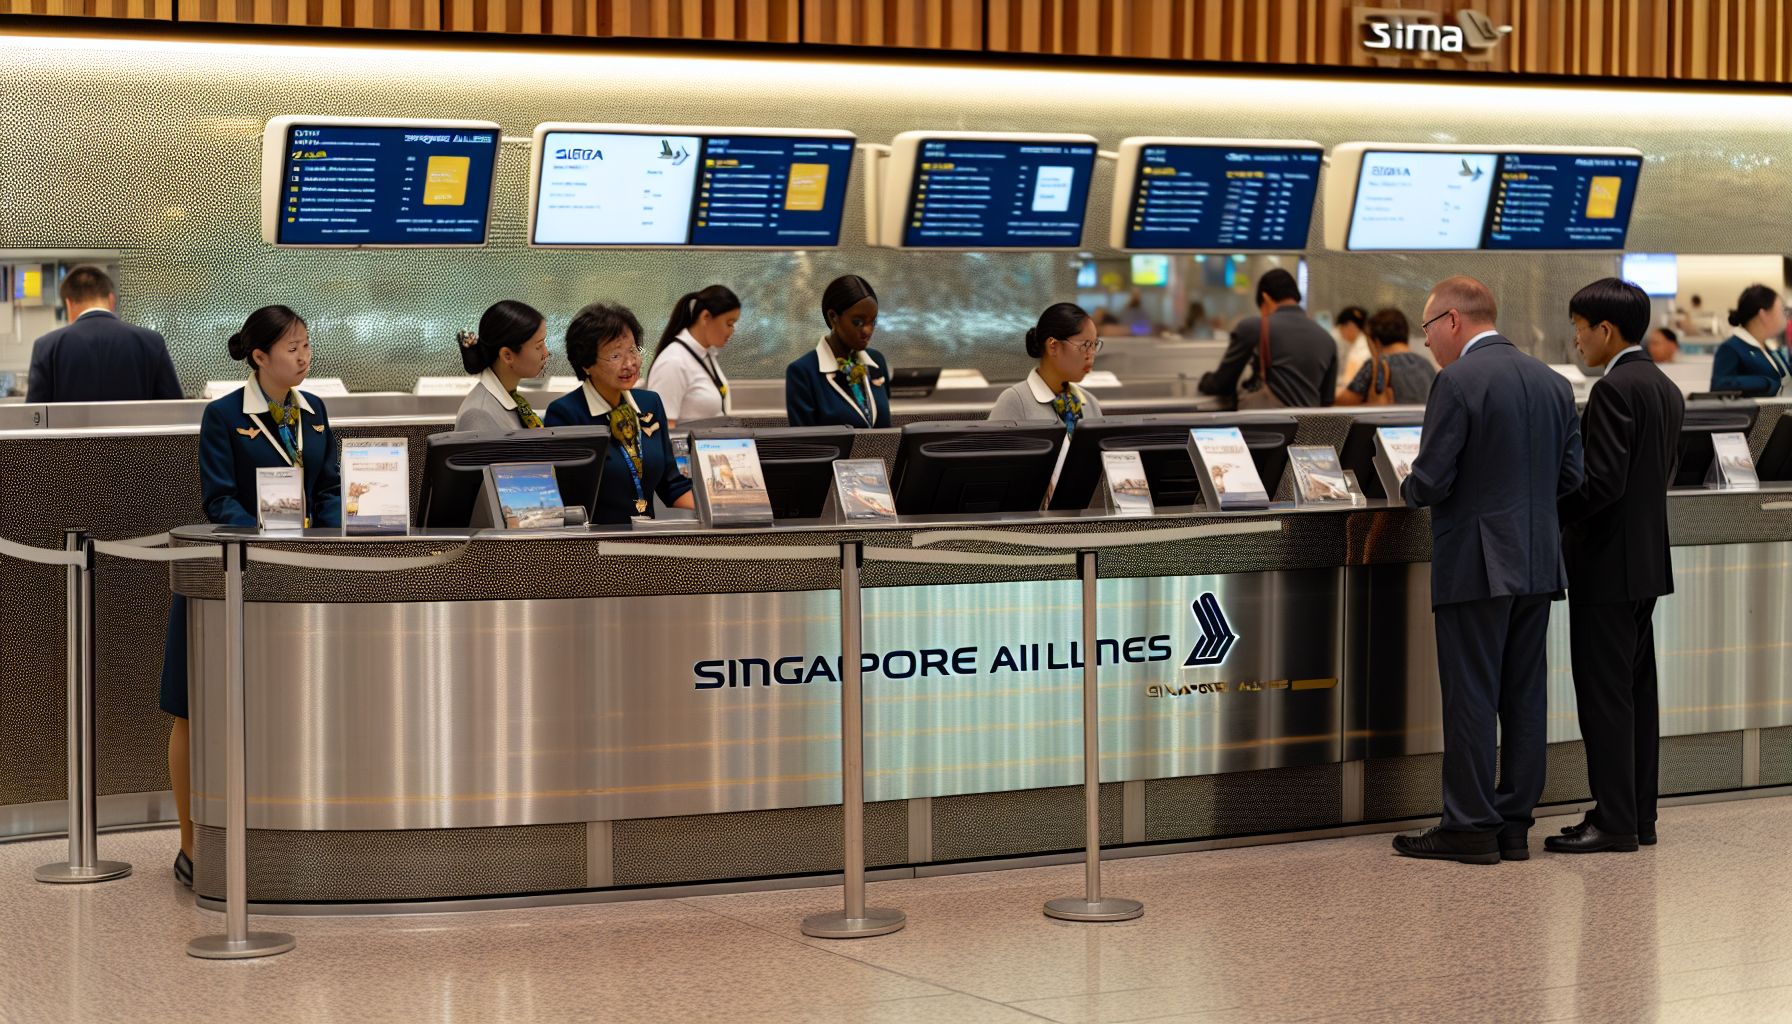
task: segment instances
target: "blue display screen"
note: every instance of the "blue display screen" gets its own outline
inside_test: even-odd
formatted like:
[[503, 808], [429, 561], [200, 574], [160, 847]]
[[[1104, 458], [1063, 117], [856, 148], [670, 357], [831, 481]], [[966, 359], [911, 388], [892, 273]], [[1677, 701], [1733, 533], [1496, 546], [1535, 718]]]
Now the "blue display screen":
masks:
[[837, 245], [854, 150], [853, 140], [805, 137], [706, 137], [690, 234], [691, 244], [709, 246], [805, 247]]
[[903, 243], [908, 247], [983, 248], [1026, 248], [1075, 247], [1081, 244], [1087, 197], [1097, 148], [1092, 144], [923, 139], [919, 143]]
[[486, 241], [493, 168], [500, 138], [496, 131], [423, 127], [362, 127], [297, 124], [289, 129], [283, 167], [277, 237], [281, 245], [479, 245]]
[[1141, 148], [1126, 234], [1126, 248], [1160, 250], [1302, 249], [1306, 245], [1323, 153], [1319, 148], [1228, 147], [1204, 145], [1148, 145]]
[[1482, 247], [1493, 250], [1623, 249], [1624, 245], [1642, 159], [1637, 156], [1608, 156], [1565, 154], [1507, 154], [1501, 155], [1488, 208]]

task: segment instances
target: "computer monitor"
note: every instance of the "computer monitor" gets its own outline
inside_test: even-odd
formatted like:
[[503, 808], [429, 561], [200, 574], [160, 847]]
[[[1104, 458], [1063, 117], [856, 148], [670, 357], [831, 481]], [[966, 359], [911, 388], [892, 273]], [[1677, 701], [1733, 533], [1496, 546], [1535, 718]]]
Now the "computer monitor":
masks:
[[1202, 500], [1200, 486], [1188, 450], [1191, 429], [1238, 426], [1269, 495], [1275, 494], [1287, 463], [1286, 446], [1293, 441], [1298, 424], [1294, 417], [1279, 413], [1238, 412], [1092, 418], [1081, 422], [1070, 439], [1068, 451], [1049, 505], [1052, 510], [1078, 510], [1088, 508], [1102, 477], [1102, 451], [1137, 451], [1140, 455], [1155, 506], [1192, 505]]
[[1701, 487], [1711, 467], [1714, 452], [1711, 435], [1715, 433], [1738, 432], [1748, 435], [1752, 430], [1760, 408], [1754, 400], [1736, 400], [1689, 401], [1686, 406], [1678, 447], [1678, 465], [1671, 487]]
[[1354, 472], [1365, 498], [1388, 498], [1374, 465], [1376, 429], [1382, 427], [1404, 427], [1423, 426], [1423, 410], [1359, 414], [1352, 417], [1340, 455], [1341, 468]]
[[1792, 416], [1783, 411], [1768, 440], [1757, 467], [1757, 475], [1761, 481], [1783, 481], [1792, 480]]
[[850, 457], [854, 434], [851, 428], [839, 426], [766, 428], [723, 427], [692, 430], [693, 439], [724, 438], [754, 438], [767, 494], [775, 519], [814, 519], [822, 514], [833, 479], [832, 468], [833, 461]]
[[1060, 423], [1021, 423], [1009, 421], [915, 423], [903, 427], [892, 484], [899, 515], [1037, 511], [1041, 505], [1066, 434]]
[[481, 432], [449, 432], [427, 436], [419, 520], [425, 528], [468, 528], [484, 481], [484, 467], [500, 463], [547, 463], [554, 466], [564, 505], [582, 506], [591, 518], [609, 444], [608, 427], [580, 426]]

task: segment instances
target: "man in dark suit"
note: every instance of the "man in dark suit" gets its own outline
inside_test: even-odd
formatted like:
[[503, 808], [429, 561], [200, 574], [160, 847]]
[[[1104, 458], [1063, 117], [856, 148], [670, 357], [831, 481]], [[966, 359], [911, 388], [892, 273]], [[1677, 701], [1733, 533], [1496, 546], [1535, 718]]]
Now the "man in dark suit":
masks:
[[1202, 377], [1197, 390], [1214, 395], [1232, 395], [1238, 391], [1239, 379], [1247, 365], [1253, 368], [1255, 383], [1264, 380], [1260, 363], [1261, 325], [1266, 318], [1269, 324], [1270, 370], [1268, 380], [1271, 393], [1286, 407], [1330, 406], [1334, 403], [1338, 370], [1337, 344], [1327, 331], [1309, 319], [1298, 304], [1302, 297], [1296, 280], [1286, 269], [1274, 268], [1261, 275], [1255, 289], [1260, 316], [1244, 318], [1233, 330], [1228, 348], [1217, 368]]
[[1487, 864], [1528, 858], [1528, 831], [1544, 784], [1547, 704], [1545, 642], [1551, 600], [1560, 599], [1566, 580], [1560, 553], [1557, 501], [1582, 483], [1582, 453], [1571, 387], [1564, 378], [1496, 332], [1496, 301], [1485, 285], [1469, 277], [1453, 277], [1435, 285], [1425, 307], [1422, 330], [1442, 369], [1429, 394], [1419, 452], [1400, 491], [1408, 506], [1432, 508], [1432, 592], [1445, 732], [1442, 822], [1422, 835], [1396, 837], [1395, 851], [1408, 856]]
[[70, 323], [39, 338], [33, 347], [26, 400], [30, 403], [128, 401], [179, 399], [183, 397], [164, 339], [157, 332], [126, 323], [116, 316], [116, 292], [109, 275], [97, 267], [81, 266], [70, 271], [59, 288]]
[[1594, 807], [1581, 823], [1545, 840], [1545, 849], [1560, 852], [1632, 851], [1655, 842], [1659, 730], [1652, 615], [1657, 597], [1673, 592], [1665, 496], [1672, 479], [1684, 409], [1682, 394], [1641, 347], [1651, 322], [1649, 298], [1638, 288], [1614, 277], [1584, 287], [1569, 303], [1577, 347], [1588, 365], [1608, 367], [1592, 390], [1583, 420], [1586, 480], [1558, 503], [1568, 580], [1571, 661]]

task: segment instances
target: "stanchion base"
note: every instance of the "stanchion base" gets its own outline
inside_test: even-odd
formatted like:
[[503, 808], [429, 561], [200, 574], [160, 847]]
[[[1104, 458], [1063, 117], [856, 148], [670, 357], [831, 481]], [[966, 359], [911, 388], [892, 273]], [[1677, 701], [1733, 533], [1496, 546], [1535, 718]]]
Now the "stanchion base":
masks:
[[1122, 898], [1107, 897], [1093, 903], [1084, 898], [1065, 898], [1049, 901], [1045, 904], [1044, 913], [1050, 917], [1073, 921], [1100, 922], [1129, 920], [1142, 916], [1144, 908], [1140, 901]]
[[263, 957], [283, 953], [294, 948], [297, 940], [287, 933], [250, 931], [244, 941], [232, 942], [224, 935], [209, 935], [194, 939], [187, 946], [187, 954], [199, 958], [219, 960]]
[[906, 923], [906, 914], [899, 910], [883, 908], [866, 908], [862, 918], [849, 918], [841, 911], [807, 917], [802, 921], [801, 930], [806, 936], [827, 938], [849, 938], [877, 936], [892, 933], [903, 928]]
[[44, 865], [34, 870], [34, 876], [37, 881], [56, 884], [68, 884], [104, 881], [125, 877], [131, 874], [133, 866], [128, 863], [101, 860], [89, 867], [78, 867], [62, 862]]

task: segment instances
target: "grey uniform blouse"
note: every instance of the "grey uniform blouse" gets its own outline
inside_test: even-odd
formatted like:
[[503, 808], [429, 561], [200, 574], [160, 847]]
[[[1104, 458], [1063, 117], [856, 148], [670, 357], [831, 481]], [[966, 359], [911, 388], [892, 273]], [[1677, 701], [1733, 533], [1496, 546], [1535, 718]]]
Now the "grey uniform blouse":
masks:
[[[1053, 394], [1035, 369], [1026, 378], [1002, 392], [987, 419], [993, 421], [1057, 421], [1059, 417], [1051, 405]], [[1102, 416], [1099, 402], [1089, 391], [1076, 384], [1072, 384], [1083, 404], [1083, 419]]]

